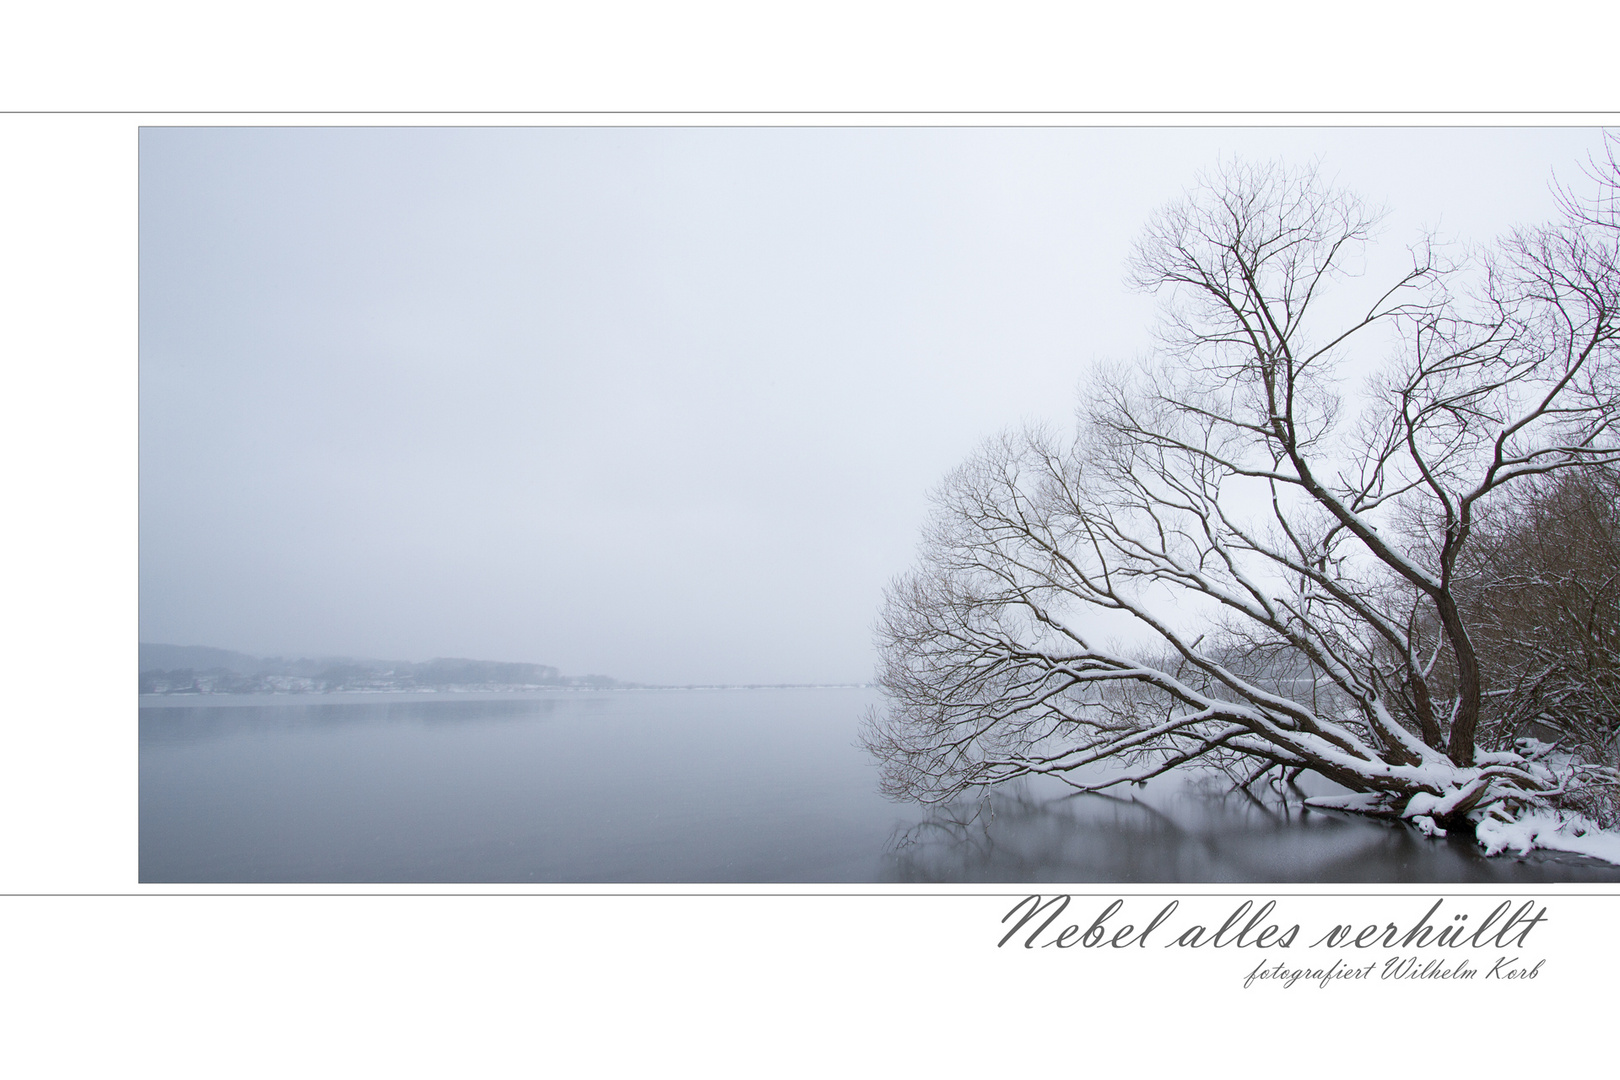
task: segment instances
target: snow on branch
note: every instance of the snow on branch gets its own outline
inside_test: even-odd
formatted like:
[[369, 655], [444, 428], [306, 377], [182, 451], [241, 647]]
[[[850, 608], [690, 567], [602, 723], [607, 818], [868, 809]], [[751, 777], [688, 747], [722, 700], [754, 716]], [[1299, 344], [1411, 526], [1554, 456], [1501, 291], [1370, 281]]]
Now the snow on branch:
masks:
[[[1223, 165], [1150, 221], [1129, 264], [1130, 281], [1164, 299], [1158, 350], [1144, 361], [1095, 371], [1072, 436], [1037, 428], [993, 438], [938, 489], [917, 568], [890, 587], [879, 629], [880, 679], [891, 706], [868, 717], [863, 740], [883, 765], [886, 792], [931, 802], [1038, 773], [1090, 790], [1207, 763], [1257, 777], [1273, 767], [1312, 770], [1358, 794], [1362, 809], [1421, 818], [1432, 827], [1570, 805], [1613, 781], [1605, 766], [1573, 762], [1561, 773], [1516, 751], [1493, 709], [1528, 692], [1507, 684], [1468, 588], [1482, 576], [1473, 540], [1541, 478], [1620, 462], [1620, 236], [1613, 207], [1620, 174], [1610, 153], [1595, 203], [1566, 200], [1564, 221], [1514, 233], [1489, 251], [1452, 257], [1423, 240], [1405, 273], [1371, 288], [1360, 313], [1335, 323], [1326, 296], [1349, 281], [1351, 260], [1373, 240], [1379, 216], [1311, 170], [1242, 162]], [[1378, 368], [1362, 393], [1342, 389], [1349, 364]]]

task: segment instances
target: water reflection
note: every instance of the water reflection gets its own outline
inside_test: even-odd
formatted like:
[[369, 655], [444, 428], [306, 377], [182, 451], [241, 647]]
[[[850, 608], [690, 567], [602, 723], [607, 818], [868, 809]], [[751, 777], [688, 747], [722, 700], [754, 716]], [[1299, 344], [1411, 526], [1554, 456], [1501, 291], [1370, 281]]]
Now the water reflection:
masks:
[[539, 695], [378, 696], [374, 699], [323, 700], [312, 695], [302, 700], [244, 696], [227, 704], [141, 705], [139, 737], [141, 747], [201, 742], [228, 736], [265, 736], [290, 734], [302, 729], [329, 729], [375, 725], [411, 725], [438, 727], [546, 719], [568, 710], [587, 713], [604, 710], [602, 697]]
[[1561, 853], [1533, 852], [1528, 858], [1484, 858], [1473, 841], [1460, 835], [1432, 841], [1404, 826], [1304, 808], [1302, 791], [1233, 792], [1224, 781], [1209, 777], [1152, 787], [1140, 794], [1040, 792], [1027, 785], [932, 809], [922, 821], [893, 831], [886, 850], [888, 875], [899, 882], [1342, 883], [1620, 881], [1620, 868]]
[[364, 695], [143, 701], [140, 713], [140, 873], [142, 882], [871, 882], [880, 874], [883, 840], [905, 813], [877, 793], [873, 769], [854, 741], [855, 724], [874, 696], [862, 688], [813, 691], [641, 691], [512, 695]]
[[1620, 868], [1561, 855], [1486, 860], [1468, 840], [1431, 841], [1405, 830], [1346, 816], [1302, 812], [1299, 793], [1231, 794], [1223, 781], [1188, 782], [1167, 777], [1125, 794], [1082, 795], [1029, 785], [934, 811], [883, 799], [874, 766], [855, 740], [858, 717], [877, 700], [875, 690], [827, 690], [643, 691], [514, 695], [363, 695], [142, 701], [140, 712], [140, 875], [143, 882], [557, 882], [644, 883], [1097, 882], [1468, 882], [1620, 881]]

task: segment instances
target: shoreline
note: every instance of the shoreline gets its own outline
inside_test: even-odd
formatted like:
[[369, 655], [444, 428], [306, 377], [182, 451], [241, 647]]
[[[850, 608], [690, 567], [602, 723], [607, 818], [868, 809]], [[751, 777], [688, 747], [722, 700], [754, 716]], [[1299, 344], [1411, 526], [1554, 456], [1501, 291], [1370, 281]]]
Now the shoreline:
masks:
[[872, 684], [842, 683], [838, 684], [698, 684], [675, 686], [578, 687], [558, 686], [505, 687], [450, 689], [362, 689], [319, 691], [279, 691], [255, 693], [176, 692], [138, 695], [139, 707], [147, 708], [248, 705], [350, 700], [383, 701], [418, 701], [441, 700], [467, 701], [564, 695], [687, 692], [727, 692], [773, 690], [859, 690], [876, 689]]

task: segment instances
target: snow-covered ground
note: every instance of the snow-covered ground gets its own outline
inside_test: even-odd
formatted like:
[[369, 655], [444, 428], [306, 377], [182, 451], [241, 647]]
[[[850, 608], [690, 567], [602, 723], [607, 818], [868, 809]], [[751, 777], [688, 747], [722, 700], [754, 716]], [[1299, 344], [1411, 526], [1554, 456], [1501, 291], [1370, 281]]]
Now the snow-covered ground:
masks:
[[1620, 832], [1601, 829], [1580, 815], [1547, 810], [1536, 810], [1524, 814], [1509, 823], [1488, 816], [1476, 826], [1476, 835], [1489, 856], [1511, 849], [1522, 855], [1537, 847], [1583, 855], [1620, 865]]

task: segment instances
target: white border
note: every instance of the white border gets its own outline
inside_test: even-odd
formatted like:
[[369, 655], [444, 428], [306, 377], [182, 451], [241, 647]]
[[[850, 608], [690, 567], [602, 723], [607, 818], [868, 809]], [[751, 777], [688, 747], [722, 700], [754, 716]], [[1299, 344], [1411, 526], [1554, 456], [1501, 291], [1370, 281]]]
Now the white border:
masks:
[[[1298, 5], [1002, 8], [994, 20], [970, 5], [836, 5], [805, 12], [731, 3], [540, 6], [511, 26], [492, 4], [466, 7], [451, 21], [430, 9], [298, 2], [263, 11], [170, 3], [37, 5], [16, 15], [0, 48], [0, 104], [13, 110], [398, 108], [738, 108], [1103, 108], [1118, 112], [460, 113], [200, 112], [10, 115], [0, 118], [0, 356], [5, 356], [4, 501], [8, 514], [3, 673], [11, 690], [0, 760], [1, 893], [128, 893], [136, 888], [134, 328], [136, 128], [148, 123], [958, 124], [1581, 124], [1613, 122], [1614, 114], [1515, 111], [1616, 107], [1611, 6], [1579, 2], [1519, 23], [1482, 18], [1474, 5], [1373, 3], [1301, 18]], [[1, 896], [7, 976], [0, 984], [8, 1058], [25, 1072], [104, 1074], [150, 1063], [172, 1075], [405, 1074], [699, 1069], [713, 1074], [974, 1073], [1046, 1066], [1072, 1071], [1290, 1067], [1344, 1075], [1382, 1068], [1563, 1068], [1594, 1064], [1620, 948], [1606, 929], [1616, 900], [1591, 888], [1562, 885], [1548, 895], [1551, 966], [1539, 982], [1488, 988], [1346, 987], [1236, 997], [1235, 961], [994, 949], [987, 931], [1004, 909], [1002, 889], [870, 889], [865, 897], [794, 886], [762, 896], [555, 895], [546, 897], [269, 895]], [[1274, 891], [1310, 922], [1407, 910], [1434, 887]]]

